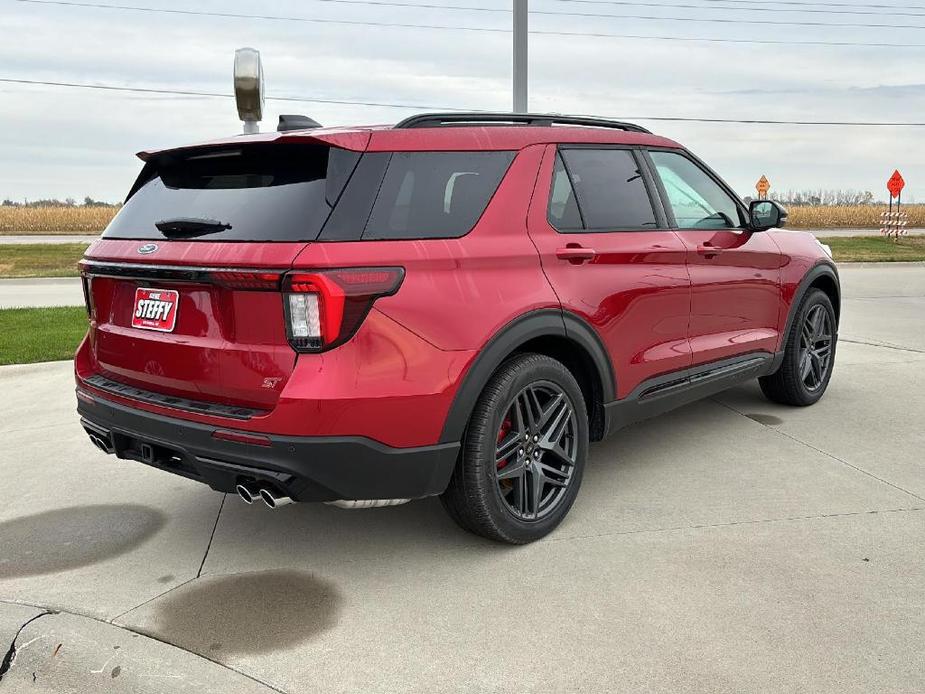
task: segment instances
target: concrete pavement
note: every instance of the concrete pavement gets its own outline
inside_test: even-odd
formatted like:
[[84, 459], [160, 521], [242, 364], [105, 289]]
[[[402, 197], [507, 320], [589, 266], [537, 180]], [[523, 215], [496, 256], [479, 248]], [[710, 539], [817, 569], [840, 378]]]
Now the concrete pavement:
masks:
[[85, 304], [80, 278], [23, 278], [21, 279], [0, 279], [0, 308], [63, 306], [77, 306]]
[[26, 244], [52, 244], [91, 243], [99, 237], [99, 234], [56, 234], [34, 235], [4, 235], [0, 234], [0, 245], [5, 244], [23, 245]]
[[101, 455], [86, 441], [73, 413], [73, 386], [68, 363], [0, 368], [0, 465], [4, 502], [0, 507], [0, 646], [0, 658], [19, 628], [16, 657], [0, 684], [1, 691], [97, 691], [352, 692], [558, 692], [562, 691], [815, 692], [923, 691], [922, 635], [925, 630], [925, 428], [925, 265], [841, 267], [845, 298], [835, 374], [825, 399], [808, 409], [773, 406], [751, 384], [626, 430], [593, 448], [580, 496], [565, 523], [545, 541], [518, 549], [496, 545], [458, 531], [433, 498], [394, 508], [354, 511], [298, 503], [275, 512], [221, 496], [194, 482]]

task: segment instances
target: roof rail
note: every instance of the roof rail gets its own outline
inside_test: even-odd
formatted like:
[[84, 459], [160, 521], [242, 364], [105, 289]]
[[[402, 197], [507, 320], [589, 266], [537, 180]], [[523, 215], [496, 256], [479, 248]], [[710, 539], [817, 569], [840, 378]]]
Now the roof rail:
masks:
[[403, 129], [450, 126], [485, 125], [517, 125], [540, 126], [567, 125], [618, 129], [633, 132], [650, 133], [650, 131], [636, 124], [602, 118], [553, 114], [529, 114], [498, 112], [454, 112], [452, 113], [433, 113], [421, 114], [407, 118], [395, 125], [394, 129]]

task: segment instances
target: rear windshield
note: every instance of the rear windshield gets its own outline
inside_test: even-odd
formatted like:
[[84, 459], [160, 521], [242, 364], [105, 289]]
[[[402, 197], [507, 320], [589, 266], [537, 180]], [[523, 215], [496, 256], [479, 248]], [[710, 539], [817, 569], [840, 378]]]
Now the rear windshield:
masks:
[[270, 144], [208, 150], [192, 150], [187, 153], [162, 155], [147, 164], [127, 201], [103, 234], [103, 238], [144, 239], [179, 239], [221, 241], [310, 241], [317, 237], [359, 158], [359, 153], [324, 146]]
[[126, 203], [103, 234], [104, 238], [230, 241], [295, 241], [328, 240], [451, 238], [466, 235], [481, 216], [516, 154], [508, 151], [454, 152], [405, 152], [361, 154], [326, 146], [270, 144], [212, 150], [193, 150], [177, 155], [162, 156], [147, 164]]

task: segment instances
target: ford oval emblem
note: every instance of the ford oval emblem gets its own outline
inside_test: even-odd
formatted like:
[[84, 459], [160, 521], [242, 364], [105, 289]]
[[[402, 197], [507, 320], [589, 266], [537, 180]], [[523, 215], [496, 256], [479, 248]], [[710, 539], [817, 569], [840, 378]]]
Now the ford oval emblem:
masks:
[[138, 248], [138, 253], [143, 254], [149, 254], [154, 252], [158, 249], [158, 245], [154, 243], [145, 244]]

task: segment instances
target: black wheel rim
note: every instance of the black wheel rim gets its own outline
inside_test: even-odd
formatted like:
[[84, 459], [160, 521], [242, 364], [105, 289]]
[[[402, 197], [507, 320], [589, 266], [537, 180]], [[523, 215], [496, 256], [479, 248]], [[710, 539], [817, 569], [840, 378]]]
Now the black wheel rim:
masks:
[[831, 321], [828, 313], [822, 305], [817, 305], [812, 307], [805, 317], [801, 332], [799, 359], [799, 369], [800, 379], [809, 392], [818, 391], [824, 385], [831, 362], [832, 350], [832, 334]]
[[572, 402], [564, 391], [553, 383], [544, 381], [529, 385], [516, 395], [506, 409], [498, 435], [495, 456], [496, 489], [505, 508], [518, 519], [525, 521], [536, 521], [546, 516], [556, 509], [562, 501], [573, 477], [578, 450], [577, 420]]

